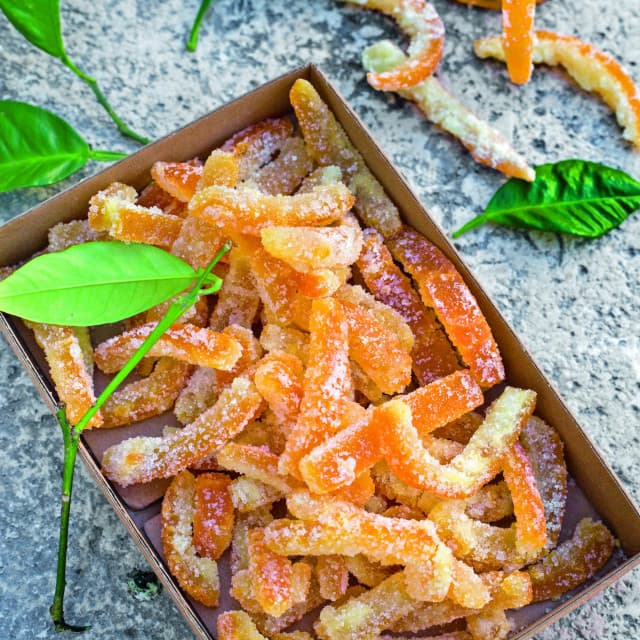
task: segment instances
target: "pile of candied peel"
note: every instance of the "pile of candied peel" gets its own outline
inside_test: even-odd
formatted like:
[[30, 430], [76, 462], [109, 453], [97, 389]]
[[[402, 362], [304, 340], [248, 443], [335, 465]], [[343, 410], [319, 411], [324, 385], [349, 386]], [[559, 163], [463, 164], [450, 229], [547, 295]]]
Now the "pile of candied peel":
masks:
[[[445, 27], [434, 7], [425, 0], [344, 0], [349, 3], [380, 11], [394, 18], [410, 40], [408, 56], [395, 44], [386, 40], [368, 47], [363, 53], [363, 64], [368, 72], [367, 79], [372, 87], [379, 90], [392, 91], [417, 104], [429, 120], [458, 139], [478, 163], [494, 168], [508, 176], [532, 182], [536, 173], [524, 157], [515, 151], [497, 130], [466, 108], [458, 99], [448, 92], [434, 73], [444, 54]], [[614, 111], [620, 124], [624, 129], [624, 138], [640, 148], [640, 95], [630, 76], [613, 57], [594, 46], [575, 37], [534, 29], [536, 0], [456, 0], [462, 3], [488, 9], [502, 9], [503, 34], [479, 39], [474, 44], [475, 54], [481, 58], [493, 58], [506, 63], [510, 79], [516, 84], [524, 84], [530, 80], [534, 63], [562, 67], [583, 89], [597, 93]]]
[[[204, 297], [168, 330], [138, 367], [138, 378], [113, 394], [92, 426], [109, 429], [173, 411], [183, 427], [165, 428], [163, 436], [129, 438], [107, 449], [102, 463], [105, 477], [123, 486], [172, 477], [162, 505], [162, 544], [167, 565], [186, 595], [211, 608], [219, 604], [218, 558], [231, 548], [231, 595], [243, 610], [223, 612], [218, 619], [219, 639], [382, 639], [384, 632], [419, 635], [438, 628], [439, 640], [495, 640], [507, 637], [512, 625], [504, 611], [560, 596], [590, 578], [608, 561], [616, 543], [605, 525], [583, 518], [568, 539], [558, 544], [568, 491], [562, 443], [554, 428], [535, 416], [536, 392], [502, 385], [506, 374], [492, 331], [460, 273], [437, 247], [401, 221], [397, 210], [312, 85], [299, 79], [289, 94], [295, 116], [262, 121], [234, 135], [203, 162], [155, 163], [152, 183], [140, 193], [125, 184], [114, 184], [92, 197], [88, 220], [56, 225], [49, 234], [51, 252], [88, 240], [109, 238], [154, 244], [175, 253], [196, 268], [207, 264], [228, 237], [234, 246], [218, 273], [225, 281], [213, 305]], [[118, 371], [161, 318], [167, 303], [128, 320], [123, 332], [91, 349], [87, 330], [29, 323], [48, 359], [59, 394], [73, 423], [93, 403], [92, 363], [108, 374]], [[284, 631], [304, 618], [315, 631]], [[393, 74], [377, 78], [382, 87], [394, 82]]]

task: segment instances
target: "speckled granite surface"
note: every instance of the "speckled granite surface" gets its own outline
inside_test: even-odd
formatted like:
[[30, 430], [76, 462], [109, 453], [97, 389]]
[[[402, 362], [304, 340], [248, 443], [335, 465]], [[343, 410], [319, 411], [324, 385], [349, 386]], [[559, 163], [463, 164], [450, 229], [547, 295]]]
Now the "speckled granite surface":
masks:
[[[432, 128], [412, 107], [368, 88], [359, 63], [362, 48], [383, 36], [398, 37], [389, 20], [331, 1], [220, 0], [205, 19], [198, 53], [188, 55], [183, 46], [198, 2], [105, 0], [99, 3], [64, 0], [63, 23], [68, 49], [79, 64], [97, 77], [116, 108], [134, 128], [154, 138], [167, 133], [290, 68], [311, 60], [321, 65], [358, 112], [448, 233], [479, 211], [502, 180], [500, 175], [476, 165], [457, 144]], [[636, 500], [640, 499], [640, 321], [640, 217], [636, 214], [610, 235], [593, 242], [485, 227], [456, 241], [467, 262], [521, 336]], [[58, 430], [5, 342], [0, 345], [0, 613], [3, 637], [15, 639], [55, 638], [46, 615], [53, 589], [61, 448]], [[509, 85], [502, 66], [473, 59], [472, 39], [499, 29], [499, 15], [434, 0], [447, 25], [448, 39], [440, 77], [466, 104], [491, 120], [534, 163], [576, 157], [603, 161], [640, 176], [640, 155], [623, 142], [615, 119], [600, 101], [578, 90], [559, 72], [541, 69], [524, 89]], [[68, 595], [68, 618], [94, 624], [86, 640], [124, 638], [187, 639], [193, 636], [165, 593], [149, 601], [136, 600], [127, 587], [127, 579], [147, 565], [84, 469], [79, 469], [74, 503]], [[63, 115], [96, 147], [134, 151], [136, 146], [121, 138], [85, 86], [53, 60], [28, 45], [1, 18], [0, 23], [0, 97], [31, 101]], [[539, 26], [579, 35], [615, 53], [640, 83], [640, 4], [635, 0], [552, 0], [539, 9]], [[542, 640], [626, 640], [640, 636], [640, 574], [638, 570], [538, 636]], [[0, 195], [0, 216], [4, 221], [102, 167], [94, 164], [61, 185]]]

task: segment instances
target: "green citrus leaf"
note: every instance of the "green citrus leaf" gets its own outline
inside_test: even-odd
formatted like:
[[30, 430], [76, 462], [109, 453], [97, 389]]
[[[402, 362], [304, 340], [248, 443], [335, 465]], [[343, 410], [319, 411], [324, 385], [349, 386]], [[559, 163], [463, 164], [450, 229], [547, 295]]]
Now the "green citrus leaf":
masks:
[[116, 322], [141, 312], [172, 297], [189, 287], [197, 278], [196, 272], [186, 263], [171, 254], [150, 245], [115, 242], [94, 242], [77, 245], [58, 253], [44, 254], [28, 262], [0, 283], [0, 310], [32, 321], [69, 326], [88, 326]]
[[0, 192], [24, 187], [50, 184], [63, 179], [83, 167], [92, 154], [90, 147], [86, 142], [67, 122], [46, 110], [26, 103], [13, 101], [0, 101]]
[[453, 234], [454, 238], [486, 222], [492, 222], [511, 227], [549, 231], [591, 238], [600, 237], [622, 223], [631, 213], [640, 208], [640, 183], [622, 171], [594, 162], [573, 159], [536, 167], [536, 179], [531, 183], [512, 178], [499, 188], [483, 213], [470, 221]]
[[0, 0], [0, 8], [14, 27], [32, 44], [49, 54], [60, 59], [65, 58], [65, 51], [62, 37], [59, 0]]

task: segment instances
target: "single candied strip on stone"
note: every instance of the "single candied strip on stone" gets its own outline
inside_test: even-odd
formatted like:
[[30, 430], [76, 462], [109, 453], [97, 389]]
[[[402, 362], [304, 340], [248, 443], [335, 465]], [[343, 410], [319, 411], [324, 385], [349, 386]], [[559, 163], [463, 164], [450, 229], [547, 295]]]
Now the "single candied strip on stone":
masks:
[[376, 89], [391, 91], [413, 87], [427, 79], [434, 72], [442, 57], [444, 49], [445, 29], [443, 22], [433, 6], [424, 0], [347, 0], [348, 2], [383, 12], [396, 20], [399, 26], [411, 39], [408, 58], [399, 62], [391, 68], [378, 72], [369, 72], [366, 77], [370, 85]]
[[268, 253], [286, 262], [296, 270], [302, 272], [309, 272], [318, 269], [327, 269], [339, 267], [347, 267], [357, 260], [362, 247], [362, 232], [355, 218], [350, 213], [345, 219], [345, 223], [331, 227], [283, 227], [273, 226], [262, 229], [261, 234], [262, 244]]
[[301, 331], [292, 327], [284, 327], [274, 324], [267, 324], [263, 326], [260, 336], [260, 343], [265, 351], [269, 352], [276, 351], [283, 351], [297, 357], [303, 365], [306, 365], [308, 358], [309, 336], [306, 332]]
[[443, 465], [424, 448], [412, 420], [410, 408], [400, 400], [390, 401], [387, 406], [392, 404], [397, 419], [391, 422], [393, 429], [384, 438], [384, 457], [390, 468], [409, 485], [428, 491], [442, 498], [468, 498], [501, 470], [503, 457], [516, 441], [522, 428], [532, 413], [535, 405], [536, 395], [533, 391], [506, 387], [503, 393], [489, 408], [484, 421], [461, 453], [448, 464]]
[[[75, 426], [95, 402], [92, 374], [93, 369], [92, 362], [87, 360], [87, 353], [82, 344], [90, 344], [87, 327], [68, 327], [44, 324], [24, 320], [25, 325], [33, 331], [36, 341], [44, 352], [59, 400], [65, 405], [66, 417], [70, 425]], [[88, 424], [88, 428], [101, 426], [103, 422], [101, 414], [97, 413]]]
[[536, 416], [532, 416], [523, 429], [520, 435], [520, 441], [529, 458], [544, 507], [545, 512], [547, 539], [546, 549], [551, 549], [556, 546], [562, 526], [567, 498], [567, 478], [568, 474], [564, 456], [564, 444], [555, 429]]
[[371, 640], [377, 638], [381, 631], [386, 629], [397, 620], [409, 613], [415, 606], [415, 600], [408, 595], [405, 585], [403, 572], [397, 572], [373, 588], [337, 607], [327, 606], [322, 609], [318, 620], [314, 626], [316, 633], [321, 640]]
[[397, 620], [389, 627], [392, 631], [401, 633], [412, 632], [420, 632], [431, 627], [445, 625], [462, 618], [486, 612], [492, 609], [506, 609], [519, 608], [530, 603], [532, 599], [531, 581], [526, 572], [514, 572], [509, 574], [502, 572], [488, 572], [479, 576], [489, 591], [490, 600], [485, 606], [476, 608], [465, 607], [455, 603], [451, 598], [439, 603], [415, 603], [414, 607], [408, 614]]
[[303, 139], [295, 136], [285, 140], [277, 157], [255, 173], [251, 178], [251, 182], [256, 185], [259, 190], [270, 195], [289, 195], [294, 193], [305, 177], [313, 168], [313, 164], [307, 153]]
[[319, 585], [321, 596], [327, 600], [334, 601], [343, 596], [346, 592], [349, 585], [349, 573], [347, 569], [344, 556], [338, 555], [318, 556], [316, 563], [316, 573]]
[[48, 232], [48, 241], [47, 252], [57, 252], [78, 244], [89, 242], [106, 240], [108, 237], [106, 233], [96, 231], [90, 227], [89, 220], [74, 220], [64, 223], [59, 223], [50, 228]]
[[169, 194], [157, 184], [152, 181], [141, 191], [136, 200], [137, 205], [147, 208], [158, 208], [167, 214], [178, 216], [183, 218], [187, 215], [186, 207], [186, 203], [180, 201]]
[[[395, 400], [382, 404], [360, 418], [323, 443], [319, 444], [300, 461], [300, 470], [309, 487], [316, 493], [326, 493], [351, 482], [361, 473], [370, 468], [384, 456], [388, 437], [396, 431], [397, 412], [392, 409]], [[443, 378], [402, 397], [414, 421], [412, 427], [421, 450], [423, 448], [419, 434], [423, 436], [483, 403], [482, 393], [467, 371], [460, 371]]]
[[266, 614], [277, 617], [286, 612], [293, 604], [291, 589], [292, 575], [292, 563], [287, 557], [274, 553], [265, 543], [264, 529], [256, 528], [248, 531], [249, 574], [256, 600]]
[[572, 538], [562, 543], [538, 563], [528, 568], [527, 572], [531, 578], [533, 589], [533, 601], [538, 602], [549, 599], [555, 599], [585, 582], [604, 566], [612, 554], [617, 542], [608, 529], [603, 523], [595, 522], [589, 518], [584, 518], [577, 525]]
[[302, 394], [302, 386], [303, 366], [301, 361], [294, 355], [281, 351], [273, 351], [259, 363], [254, 374], [254, 382], [258, 390], [266, 401], [278, 420], [288, 432], [294, 426], [298, 416]]
[[269, 640], [258, 631], [255, 624], [249, 615], [243, 611], [226, 611], [217, 618], [216, 627], [218, 640]]
[[418, 285], [423, 302], [434, 310], [453, 344], [457, 349], [462, 359], [482, 387], [491, 387], [504, 379], [504, 368], [498, 348], [490, 328], [475, 299], [462, 277], [455, 267], [436, 246], [410, 227], [404, 226], [401, 231], [387, 241], [392, 254], [414, 278]]
[[215, 560], [199, 555], [192, 538], [192, 530], [195, 512], [196, 490], [196, 479], [189, 471], [182, 471], [173, 480], [165, 494], [162, 505], [162, 543], [164, 555], [172, 575], [176, 577], [181, 588], [190, 596], [207, 607], [218, 606], [219, 588], [218, 568]]
[[147, 377], [130, 383], [114, 392], [105, 403], [101, 410], [104, 428], [115, 427], [140, 421], [163, 413], [171, 408], [192, 371], [192, 366], [169, 358], [160, 358], [156, 364], [151, 374]]
[[232, 153], [216, 149], [208, 157], [202, 169], [202, 174], [196, 188], [196, 190], [215, 185], [222, 185], [230, 187], [235, 187], [239, 181], [240, 177], [240, 171], [239, 162], [236, 156]]
[[233, 437], [242, 431], [263, 409], [263, 400], [251, 382], [244, 378], [238, 377], [230, 387], [222, 392], [217, 402], [194, 421], [179, 431], [164, 438], [150, 437], [131, 438], [109, 448], [105, 451], [103, 459], [103, 472], [110, 479], [123, 486], [149, 481], [155, 478], [169, 477], [216, 452]]
[[229, 489], [231, 481], [230, 477], [222, 473], [204, 473], [196, 477], [193, 525], [193, 545], [200, 556], [217, 560], [231, 544], [235, 521], [234, 507]]
[[201, 162], [170, 162], [156, 161], [151, 168], [151, 174], [154, 181], [163, 189], [172, 196], [181, 202], [188, 203], [195, 193], [202, 175], [203, 168]]
[[516, 532], [515, 547], [518, 552], [528, 556], [534, 556], [544, 549], [547, 542], [546, 523], [544, 506], [537, 485], [536, 479], [529, 458], [521, 445], [516, 443], [505, 457], [503, 465], [503, 476], [512, 496], [516, 526]]
[[230, 482], [229, 490], [234, 507], [241, 513], [249, 512], [265, 506], [270, 506], [284, 497], [284, 493], [260, 481], [242, 475]]
[[364, 231], [364, 246], [357, 263], [358, 268], [368, 288], [378, 300], [392, 308], [405, 320], [411, 329], [415, 339], [411, 353], [413, 364], [413, 370], [422, 386], [440, 378], [446, 376], [460, 368], [457, 356], [437, 320], [433, 311], [425, 306], [409, 280], [396, 265], [381, 236], [373, 228]]
[[[534, 64], [560, 65], [584, 90], [596, 92], [615, 113], [619, 124], [624, 128], [623, 137], [640, 148], [640, 98], [637, 88], [629, 74], [611, 55], [577, 38], [546, 31], [535, 31], [533, 58]], [[499, 35], [476, 40], [474, 47], [476, 55], [481, 58], [493, 58], [504, 61], [505, 53], [502, 39]]]
[[[502, 135], [487, 122], [480, 118], [468, 109], [452, 94], [448, 91], [436, 77], [432, 76], [412, 88], [397, 90], [400, 96], [415, 103], [429, 120], [457, 138], [478, 163], [495, 169], [508, 176], [522, 179], [531, 182], [535, 177], [535, 172], [524, 157], [517, 153]], [[406, 59], [404, 53], [394, 44], [388, 41], [383, 41], [367, 48], [363, 53], [363, 65], [368, 70], [381, 70], [392, 68]]]
[[239, 165], [239, 178], [243, 181], [253, 177], [259, 168], [268, 163], [272, 158], [282, 147], [285, 142], [293, 133], [293, 125], [291, 120], [285, 116], [281, 118], [265, 119], [249, 126], [235, 134], [222, 145], [221, 150], [232, 154], [237, 158]]
[[223, 280], [222, 288], [218, 294], [217, 302], [211, 315], [210, 322], [210, 327], [221, 332], [227, 325], [235, 324], [251, 329], [256, 316], [260, 302], [260, 297], [256, 288], [255, 281], [251, 273], [250, 263], [246, 255], [236, 248], [229, 253], [229, 269]]
[[289, 436], [279, 463], [280, 471], [300, 478], [299, 461], [310, 451], [336, 432], [341, 425], [344, 411], [344, 402], [351, 389], [348, 354], [348, 325], [343, 308], [339, 301], [330, 298], [313, 300], [310, 322], [309, 362], [303, 379], [303, 395], [298, 419]]
[[89, 222], [92, 228], [97, 231], [106, 231], [112, 237], [116, 239], [155, 245], [166, 249], [170, 248], [180, 232], [182, 221], [180, 217], [168, 214], [157, 208], [145, 208], [135, 203], [137, 193], [132, 187], [118, 183], [113, 183], [108, 187], [94, 195], [90, 200], [89, 213]]
[[[503, 0], [455, 0], [459, 3], [484, 9], [494, 10], [498, 10], [502, 9]], [[536, 0], [536, 4], [541, 4], [547, 0]]]
[[409, 354], [403, 347], [396, 334], [377, 320], [373, 313], [363, 307], [342, 299], [342, 304], [349, 331], [349, 356], [358, 363], [363, 370], [384, 393], [393, 394], [402, 392], [411, 381], [411, 358]]
[[[242, 355], [242, 347], [238, 341], [227, 334], [189, 324], [174, 323], [149, 351], [149, 356], [167, 356], [192, 364], [230, 371]], [[136, 350], [155, 328], [157, 323], [148, 323], [107, 340], [99, 345], [95, 350], [95, 360], [98, 367], [106, 373], [114, 373], [123, 367]]]
[[534, 29], [534, 23], [536, 0], [502, 0], [502, 13], [503, 37], [506, 64], [511, 81], [517, 84], [526, 84], [530, 79], [533, 67]]
[[396, 232], [401, 226], [398, 210], [385, 192], [381, 184], [377, 181], [333, 114], [312, 85], [307, 80], [299, 79], [294, 84], [290, 92], [290, 100], [303, 133], [309, 154], [320, 166], [335, 165], [341, 169], [346, 183], [356, 198], [354, 209], [365, 225], [375, 228], [386, 237]]
[[292, 226], [322, 226], [342, 219], [353, 205], [354, 199], [348, 189], [340, 182], [326, 186], [320, 186], [307, 193], [292, 195], [268, 195], [251, 188], [237, 190], [222, 186], [210, 186], [196, 193], [189, 204], [189, 214], [204, 219], [217, 229], [226, 233], [259, 235], [262, 229], [271, 225]]

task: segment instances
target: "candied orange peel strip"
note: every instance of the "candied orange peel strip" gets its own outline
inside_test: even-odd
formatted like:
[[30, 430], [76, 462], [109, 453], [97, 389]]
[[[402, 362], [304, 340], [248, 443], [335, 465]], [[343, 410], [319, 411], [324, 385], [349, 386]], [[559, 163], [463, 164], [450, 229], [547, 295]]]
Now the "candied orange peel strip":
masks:
[[[315, 493], [326, 493], [351, 482], [359, 475], [371, 467], [385, 455], [387, 438], [395, 432], [398, 415], [393, 409], [395, 400], [378, 406], [355, 422], [309, 452], [300, 462], [300, 471], [307, 484]], [[413, 427], [418, 439], [418, 428], [421, 434], [425, 434], [478, 406], [483, 402], [482, 393], [467, 371], [460, 371], [402, 397], [413, 417]]]
[[[96, 231], [90, 227], [89, 220], [74, 220], [64, 223], [59, 223], [50, 228], [48, 232], [48, 241], [47, 252], [57, 252], [78, 244], [95, 241], [104, 241], [108, 238], [107, 233]], [[3, 267], [4, 270], [9, 267]]]
[[186, 203], [180, 201], [169, 194], [156, 183], [152, 181], [141, 191], [136, 200], [136, 204], [142, 207], [149, 208], [157, 208], [168, 214], [178, 216], [182, 218], [186, 217]]
[[[230, 371], [242, 355], [242, 347], [238, 341], [227, 334], [189, 324], [174, 323], [149, 351], [149, 356], [168, 356], [192, 364]], [[114, 373], [122, 368], [140, 345], [153, 330], [157, 323], [151, 322], [127, 331], [100, 344], [95, 350], [95, 360], [98, 367], [106, 373]]]
[[502, 9], [503, 39], [506, 64], [511, 81], [517, 84], [524, 84], [528, 82], [531, 76], [533, 66], [534, 32], [534, 23], [536, 0], [502, 0]]
[[148, 377], [130, 383], [113, 393], [101, 409], [104, 422], [102, 426], [106, 429], [144, 420], [153, 416], [159, 415], [172, 408], [175, 401], [192, 371], [192, 366], [169, 358], [161, 358], [155, 365], [154, 369]]
[[[599, 94], [607, 105], [615, 112], [618, 122], [623, 128], [623, 138], [640, 148], [640, 99], [637, 88], [631, 77], [612, 56], [596, 47], [577, 38], [546, 31], [535, 31], [533, 58], [534, 64], [560, 65], [583, 89]], [[498, 35], [477, 40], [474, 44], [475, 54], [481, 58], [493, 58], [505, 61], [505, 50], [502, 38]]]
[[[522, 179], [531, 182], [535, 177], [535, 172], [524, 157], [515, 151], [509, 142], [487, 122], [468, 109], [442, 85], [438, 78], [432, 76], [413, 87], [397, 90], [400, 96], [415, 103], [429, 120], [457, 138], [478, 163], [497, 170], [508, 176]], [[388, 41], [383, 41], [367, 48], [363, 53], [363, 66], [369, 70], [382, 70], [396, 65], [405, 60], [405, 56], [397, 46]]]
[[503, 457], [515, 443], [522, 428], [531, 415], [535, 406], [536, 394], [532, 391], [506, 387], [500, 397], [489, 407], [484, 421], [460, 454], [447, 464], [441, 464], [423, 446], [418, 433], [412, 422], [410, 407], [398, 399], [386, 404], [396, 414], [396, 419], [389, 422], [395, 429], [384, 438], [385, 460], [397, 476], [411, 486], [428, 491], [440, 497], [461, 499], [469, 497], [501, 470]]
[[226, 611], [218, 617], [216, 625], [217, 635], [219, 640], [268, 640], [258, 630], [250, 616], [243, 611]]
[[134, 203], [138, 194], [132, 187], [119, 183], [113, 183], [108, 187], [94, 195], [90, 200], [89, 213], [89, 221], [92, 228], [96, 231], [107, 231], [111, 237], [119, 240], [137, 242], [155, 245], [166, 249], [170, 249], [178, 235], [182, 225], [182, 219], [178, 216], [167, 214], [156, 208], [146, 208]]
[[109, 478], [123, 486], [150, 481], [155, 478], [169, 477], [218, 451], [234, 436], [242, 431], [263, 409], [263, 400], [251, 382], [245, 378], [239, 377], [233, 381], [232, 385], [221, 393], [216, 404], [201, 414], [196, 420], [180, 430], [163, 438], [155, 437], [139, 437], [128, 439], [107, 449], [104, 454], [102, 464], [103, 473]]
[[428, 78], [434, 72], [442, 57], [444, 49], [445, 31], [444, 24], [433, 6], [424, 0], [347, 0], [349, 3], [380, 11], [394, 18], [400, 27], [411, 39], [408, 58], [393, 68], [380, 72], [370, 72], [367, 76], [367, 80], [372, 87], [379, 90], [395, 90], [413, 87]]
[[294, 84], [290, 92], [290, 100], [303, 133], [309, 154], [321, 166], [335, 165], [341, 169], [346, 183], [355, 197], [354, 210], [367, 226], [375, 227], [385, 237], [397, 231], [401, 225], [398, 210], [369, 169], [358, 151], [354, 147], [343, 129], [315, 89], [307, 80], [299, 79]]
[[196, 477], [193, 522], [193, 544], [199, 556], [218, 560], [229, 546], [231, 542], [235, 521], [234, 507], [229, 489], [231, 481], [230, 477], [222, 473], [204, 473]]
[[505, 373], [499, 350], [487, 321], [462, 276], [442, 252], [419, 233], [405, 226], [387, 242], [392, 254], [412, 276], [418, 285], [423, 302], [434, 310], [453, 344], [457, 349], [462, 359], [482, 387], [491, 387], [504, 379]]
[[201, 162], [168, 162], [156, 161], [151, 168], [151, 174], [153, 179], [159, 186], [173, 197], [181, 202], [188, 203], [196, 191], [201, 178], [203, 170]]
[[173, 480], [165, 494], [162, 505], [162, 542], [164, 555], [170, 570], [186, 593], [206, 606], [218, 606], [219, 582], [217, 562], [213, 559], [199, 555], [192, 538], [192, 527], [194, 522], [196, 494], [196, 479], [189, 471], [182, 471]]
[[425, 306], [409, 280], [396, 265], [381, 236], [373, 228], [364, 231], [364, 246], [357, 263], [360, 272], [367, 286], [377, 299], [396, 310], [408, 324], [416, 338], [411, 352], [413, 363], [413, 370], [420, 384], [424, 385], [449, 374], [460, 368], [456, 354], [432, 311]]
[[344, 402], [350, 390], [348, 351], [348, 325], [343, 308], [339, 301], [328, 298], [313, 300], [310, 325], [309, 359], [303, 382], [303, 394], [298, 418], [288, 437], [285, 449], [280, 459], [279, 466], [280, 471], [300, 478], [299, 461], [313, 448], [335, 433], [340, 428], [344, 411]]
[[349, 190], [342, 183], [335, 183], [331, 185], [315, 187], [311, 192], [293, 195], [269, 195], [250, 188], [238, 190], [216, 185], [207, 187], [196, 193], [189, 203], [189, 214], [205, 220], [214, 227], [226, 233], [259, 235], [262, 229], [271, 225], [294, 226], [320, 226], [342, 219], [353, 205], [354, 199]]
[[589, 518], [584, 518], [577, 525], [572, 538], [562, 543], [537, 564], [529, 567], [527, 571], [532, 581], [534, 602], [550, 599], [555, 599], [586, 581], [605, 565], [615, 548], [617, 542], [604, 524], [594, 521]]
[[320, 595], [324, 598], [331, 601], [337, 600], [345, 594], [349, 585], [349, 575], [344, 556], [338, 555], [329, 555], [325, 556], [319, 556], [316, 561], [316, 574], [319, 585]]
[[[67, 418], [70, 425], [75, 425], [93, 405], [96, 399], [93, 384], [93, 363], [91, 357], [91, 347], [88, 329], [81, 327], [68, 327], [44, 324], [24, 320], [25, 325], [33, 331], [36, 341], [44, 352], [59, 399], [65, 404]], [[90, 428], [102, 426], [104, 420], [98, 412], [87, 425]]]

